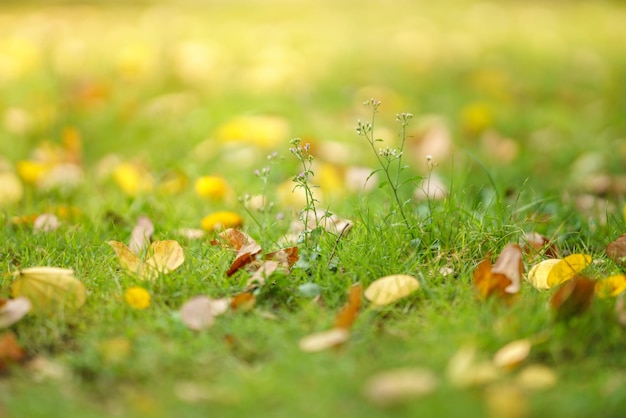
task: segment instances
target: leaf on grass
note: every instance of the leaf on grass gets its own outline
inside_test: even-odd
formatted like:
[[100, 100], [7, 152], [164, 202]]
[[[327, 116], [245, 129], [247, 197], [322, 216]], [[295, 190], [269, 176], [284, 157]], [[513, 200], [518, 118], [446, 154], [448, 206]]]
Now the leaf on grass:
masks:
[[493, 362], [495, 366], [506, 369], [512, 369], [520, 365], [529, 355], [532, 344], [529, 339], [522, 339], [520, 340], [512, 341], [499, 349], [494, 355]]
[[18, 363], [25, 359], [25, 353], [24, 349], [20, 346], [12, 332], [4, 332], [0, 337], [0, 371], [5, 370], [9, 365], [14, 363]]
[[474, 283], [480, 295], [484, 300], [494, 295], [502, 299], [509, 298], [512, 294], [507, 293], [505, 289], [512, 285], [512, 281], [503, 274], [501, 273], [493, 273], [489, 256], [478, 265], [473, 276]]
[[265, 260], [274, 260], [279, 262], [282, 267], [291, 268], [299, 259], [298, 249], [297, 245], [292, 247], [284, 248], [277, 251], [272, 252], [265, 255]]
[[266, 279], [270, 277], [276, 270], [279, 266], [279, 262], [271, 260], [265, 260], [261, 265], [248, 280], [246, 284], [246, 288], [250, 287], [255, 288], [264, 284]]
[[212, 299], [206, 296], [197, 296], [186, 301], [180, 309], [180, 317], [182, 322], [190, 329], [198, 331], [211, 327], [215, 323], [215, 318], [228, 310], [230, 303], [230, 299]]
[[396, 302], [396, 301], [409, 295], [418, 289], [420, 285], [418, 280], [413, 276], [401, 274], [396, 274], [380, 278], [372, 282], [367, 288], [364, 293], [365, 298], [367, 299], [375, 305], [382, 306]]
[[150, 219], [145, 216], [140, 216], [136, 224], [131, 233], [130, 241], [128, 247], [130, 251], [137, 255], [141, 255], [148, 247], [150, 244], [151, 237], [154, 232], [154, 226]]
[[356, 319], [360, 310], [362, 302], [362, 294], [363, 292], [361, 283], [357, 283], [352, 285], [349, 292], [348, 301], [342, 308], [337, 315], [335, 320], [334, 327], [348, 329], [352, 326]]
[[626, 289], [626, 275], [622, 274], [616, 274], [603, 279], [597, 281], [595, 287], [595, 291], [596, 295], [600, 298], [615, 297], [623, 293]]
[[532, 390], [544, 390], [549, 389], [555, 386], [557, 382], [557, 376], [553, 369], [546, 366], [534, 364], [527, 367], [522, 370], [517, 377], [516, 381], [522, 388]]
[[547, 259], [537, 264], [532, 267], [528, 274], [527, 279], [535, 288], [540, 289], [549, 289], [550, 287], [547, 282], [547, 279], [551, 269], [557, 264], [562, 261], [559, 259]]
[[505, 292], [511, 294], [519, 292], [521, 279], [523, 272], [522, 252], [521, 247], [517, 244], [508, 244], [502, 251], [495, 264], [491, 268], [492, 274], [504, 274], [512, 283], [504, 289]]
[[16, 298], [23, 296], [29, 299], [32, 304], [32, 309], [34, 313], [40, 313], [51, 314], [57, 309], [62, 308], [69, 308], [74, 309], [78, 308], [84, 304], [86, 299], [86, 293], [84, 284], [79, 280], [74, 277], [73, 270], [54, 267], [35, 267], [22, 270], [16, 273], [15, 278], [11, 286], [12, 297]]
[[156, 241], [151, 243], [144, 262], [123, 243], [116, 241], [109, 241], [107, 242], [115, 251], [122, 268], [144, 280], [153, 280], [157, 278], [159, 274], [167, 274], [181, 266], [184, 261], [184, 253], [182, 248], [178, 242], [174, 240], [166, 240], [162, 241]]
[[582, 277], [578, 277], [570, 280], [557, 290], [551, 299], [550, 305], [555, 314], [556, 320], [564, 319], [568, 319], [574, 316], [582, 314], [590, 308], [595, 291], [595, 281]]
[[256, 297], [251, 293], [243, 292], [236, 295], [232, 298], [230, 302], [230, 306], [233, 311], [239, 311], [246, 312], [251, 310], [254, 306], [256, 302]]
[[572, 279], [591, 264], [592, 260], [591, 256], [584, 254], [572, 254], [562, 259], [550, 269], [547, 279], [547, 284], [549, 287], [553, 287]]
[[344, 328], [332, 328], [332, 329], [308, 335], [299, 341], [299, 348], [305, 352], [317, 352], [342, 345], [349, 340], [350, 335], [348, 330]]
[[524, 253], [532, 255], [533, 252], [539, 254], [545, 254], [546, 257], [551, 258], [559, 258], [559, 253], [558, 249], [554, 243], [551, 243], [550, 239], [536, 232], [526, 232], [523, 240], [526, 245], [524, 247]]
[[4, 301], [0, 307], [0, 328], [6, 328], [17, 322], [27, 314], [32, 309], [32, 305], [29, 299], [25, 297], [19, 297], [17, 298]]
[[262, 249], [261, 249], [260, 245], [255, 242], [252, 242], [240, 248], [236, 255], [235, 259], [226, 273], [227, 276], [231, 276], [241, 268], [255, 260], [256, 255], [260, 253]]
[[431, 370], [421, 369], [397, 369], [379, 373], [369, 378], [365, 386], [364, 393], [366, 398], [376, 405], [386, 407], [395, 405], [414, 400], [419, 397], [427, 395], [435, 391], [439, 383], [437, 376]]
[[[626, 234], [624, 234], [619, 236], [616, 240], [608, 244], [606, 248], [606, 253], [614, 262], [623, 267], [626, 267]], [[624, 208], [626, 215], [626, 204]]]
[[253, 239], [244, 232], [238, 229], [232, 228], [228, 228], [218, 234], [217, 238], [212, 240], [210, 244], [215, 245], [221, 244], [224, 247], [236, 250], [240, 250], [243, 246], [255, 243]]
[[452, 357], [449, 361], [447, 366], [446, 373], [448, 379], [452, 385], [463, 388], [481, 386], [492, 382], [496, 380], [500, 377], [500, 370], [494, 366], [492, 362], [478, 362], [476, 358], [477, 356], [476, 347], [469, 345], [460, 348]]

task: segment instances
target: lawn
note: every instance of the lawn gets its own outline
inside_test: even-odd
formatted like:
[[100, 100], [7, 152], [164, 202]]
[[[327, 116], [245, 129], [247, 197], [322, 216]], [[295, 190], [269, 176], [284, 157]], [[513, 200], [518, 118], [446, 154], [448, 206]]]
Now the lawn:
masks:
[[[626, 313], [624, 306], [626, 244], [617, 238], [626, 231], [626, 117], [626, 6], [623, 2], [469, 1], [190, 0], [129, 2], [113, 1], [5, 1], [0, 7], [0, 408], [0, 417], [339, 416], [622, 417], [626, 410]], [[397, 274], [391, 284], [378, 279]]]

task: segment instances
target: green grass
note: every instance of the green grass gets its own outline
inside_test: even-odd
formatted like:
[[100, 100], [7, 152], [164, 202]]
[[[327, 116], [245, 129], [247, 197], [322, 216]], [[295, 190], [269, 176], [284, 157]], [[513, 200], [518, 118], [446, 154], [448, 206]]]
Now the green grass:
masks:
[[[525, 281], [518, 301], [510, 306], [478, 299], [471, 279], [477, 263], [533, 230], [553, 238], [563, 253], [587, 252], [596, 262], [587, 273], [597, 279], [621, 271], [604, 253], [605, 246], [626, 230], [622, 213], [624, 189], [619, 183], [625, 161], [626, 59], [623, 53], [625, 6], [619, 2], [415, 2], [409, 1], [335, 2], [242, 0], [233, 2], [146, 2], [131, 7], [124, 2], [14, 2], [0, 7], [0, 154], [10, 171], [45, 140], [60, 144], [65, 128], [76, 128], [82, 136], [85, 180], [74, 189], [46, 191], [27, 185], [21, 202], [0, 207], [0, 296], [9, 297], [14, 271], [36, 265], [72, 268], [87, 288], [87, 303], [77, 312], [51, 316], [29, 315], [10, 327], [27, 354], [27, 361], [0, 374], [0, 417], [94, 417], [243, 416], [489, 416], [488, 391], [514, 384], [519, 369], [486, 386], [459, 388], [445, 375], [450, 360], [461, 347], [475, 346], [480, 360], [489, 360], [500, 347], [519, 338], [537, 339], [525, 364], [544, 364], [557, 372], [557, 386], [543, 391], [522, 391], [527, 417], [620, 417], [626, 409], [626, 332], [614, 318], [615, 299], [596, 299], [591, 310], [567, 323], [555, 323], [548, 306], [553, 291], [539, 292]], [[244, 289], [249, 272], [226, 276], [233, 255], [204, 239], [187, 241], [175, 232], [182, 227], [198, 228], [203, 216], [218, 209], [232, 210], [244, 216], [244, 230], [271, 252], [302, 206], [286, 204], [279, 191], [299, 172], [298, 162], [288, 151], [293, 136], [313, 143], [315, 180], [322, 182], [321, 207], [355, 222], [351, 232], [338, 241], [335, 235], [323, 233], [307, 268], [296, 268], [260, 289], [253, 311], [226, 313], [204, 332], [189, 331], [179, 318], [178, 308], [192, 296], [230, 297]], [[328, 166], [340, 172], [354, 165], [377, 168], [366, 141], [353, 130], [358, 120], [368, 121], [369, 111], [360, 104], [371, 97], [382, 101], [374, 130], [392, 146], [399, 145], [396, 113], [413, 112], [405, 149], [406, 175], [428, 176], [425, 153], [419, 150], [420, 128], [437, 117], [449, 132], [452, 148], [437, 159], [433, 172], [443, 178], [450, 192], [441, 202], [412, 200], [413, 182], [399, 190], [416, 239], [412, 241], [387, 186], [363, 194], [325, 189]], [[330, 328], [352, 282], [365, 285], [382, 276], [397, 273], [414, 275], [422, 285], [416, 293], [378, 312], [366, 303], [343, 347], [313, 354], [298, 349], [301, 337]], [[155, 225], [154, 239], [177, 239], [187, 258], [180, 268], [153, 282], [143, 282], [122, 270], [107, 240], [127, 241], [139, 215], [148, 215]], [[364, 394], [364, 384], [373, 374], [393, 368], [430, 368], [441, 382], [432, 394], [387, 408], [372, 404]], [[103, 158], [113, 153], [123, 161], [142, 161], [156, 179], [177, 169], [191, 182], [179, 194], [148, 193], [127, 197], [109, 175], [101, 175]], [[225, 144], [214, 138], [221, 125], [241, 115], [276, 115], [289, 127], [267, 146]], [[277, 205], [268, 218], [255, 212], [258, 226], [235, 198], [262, 192], [263, 184], [252, 172], [267, 165], [266, 156], [275, 151], [280, 155], [268, 178], [267, 197]], [[15, 225], [14, 217], [44, 213], [62, 205], [75, 206], [81, 213], [51, 233], [34, 233], [30, 225]], [[233, 199], [209, 202], [193, 193], [193, 180], [208, 173], [224, 176], [233, 189]], [[140, 312], [123, 303], [124, 290], [133, 285], [144, 286], [152, 295], [151, 307]], [[507, 162], [485, 138], [492, 134], [513, 140], [518, 152]], [[309, 282], [320, 287], [320, 301], [301, 294], [297, 288]], [[608, 191], [589, 186], [588, 180], [600, 174], [612, 182]], [[44, 372], [32, 371], [34, 359], [46, 359], [58, 368]], [[345, 147], [342, 161], [327, 147], [338, 142]], [[591, 211], [576, 202], [585, 195], [598, 207]]]

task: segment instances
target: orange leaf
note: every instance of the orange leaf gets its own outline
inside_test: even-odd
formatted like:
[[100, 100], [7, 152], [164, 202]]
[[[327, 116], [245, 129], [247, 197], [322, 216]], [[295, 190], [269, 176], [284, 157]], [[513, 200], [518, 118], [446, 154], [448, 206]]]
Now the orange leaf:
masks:
[[512, 283], [504, 289], [506, 293], [510, 293], [510, 294], [519, 292], [520, 288], [521, 277], [523, 272], [522, 252], [520, 246], [517, 244], [508, 244], [502, 251], [496, 262], [491, 268], [491, 272], [505, 275]]
[[488, 257], [478, 265], [474, 273], [474, 283], [483, 299], [485, 299], [493, 295], [495, 295], [500, 298], [505, 298], [511, 295], [505, 291], [513, 282], [503, 274], [499, 273], [493, 273], [491, 267], [489, 257]]
[[360, 283], [356, 283], [350, 288], [347, 305], [346, 303], [339, 312], [335, 320], [334, 327], [337, 328], [342, 328], [349, 329], [355, 321], [358, 315], [362, 302], [362, 286]]
[[226, 275], [230, 277], [237, 271], [244, 266], [254, 261], [256, 255], [260, 253], [262, 249], [261, 249], [260, 245], [253, 241], [253, 242], [246, 245], [240, 248], [236, 256], [236, 257], [228, 271], [227, 270]]
[[555, 314], [556, 319], [567, 319], [583, 313], [590, 308], [593, 298], [595, 290], [595, 281], [580, 276], [567, 282], [557, 290], [551, 299], [550, 305]]
[[624, 234], [619, 236], [616, 240], [608, 244], [606, 248], [606, 252], [609, 257], [615, 262], [622, 267], [626, 267], [626, 234]]
[[22, 361], [25, 357], [25, 353], [22, 347], [18, 343], [15, 336], [12, 332], [6, 332], [0, 336], [0, 371], [4, 370], [9, 364], [18, 362]]
[[298, 252], [298, 246], [293, 246], [295, 247], [284, 248], [280, 250], [269, 253], [265, 256], [266, 260], [273, 260], [277, 261], [281, 264], [289, 268], [298, 261], [299, 257]]
[[225, 230], [218, 234], [218, 238], [211, 241], [211, 245], [217, 245], [222, 243], [222, 246], [233, 249], [239, 251], [243, 246], [256, 242], [245, 233], [238, 229], [230, 228]]
[[256, 301], [254, 295], [250, 293], [244, 293], [240, 293], [236, 295], [231, 299], [230, 306], [233, 311], [239, 310], [245, 312], [251, 310], [254, 306]]

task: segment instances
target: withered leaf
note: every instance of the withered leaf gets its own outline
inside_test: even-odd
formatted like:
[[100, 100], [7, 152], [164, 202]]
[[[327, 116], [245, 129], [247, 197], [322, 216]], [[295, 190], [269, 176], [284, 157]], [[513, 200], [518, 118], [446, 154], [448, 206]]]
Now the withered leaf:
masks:
[[15, 336], [12, 332], [4, 332], [0, 337], [0, 371], [4, 370], [11, 364], [20, 362], [24, 359], [26, 354], [24, 350], [18, 343]]
[[251, 310], [254, 306], [256, 301], [255, 296], [251, 293], [244, 292], [236, 295], [232, 298], [230, 302], [230, 306], [233, 311], [241, 311], [246, 312]]
[[272, 252], [265, 255], [265, 260], [274, 260], [279, 262], [283, 266], [289, 268], [293, 266], [299, 259], [298, 250], [297, 245], [292, 247], [284, 248], [277, 251]]
[[626, 234], [624, 234], [619, 236], [616, 240], [608, 244], [606, 248], [606, 253], [614, 262], [623, 267], [626, 267]]
[[582, 314], [589, 309], [592, 303], [595, 291], [595, 281], [579, 276], [567, 282], [557, 290], [551, 299], [550, 306], [554, 312], [556, 320], [568, 319], [574, 316]]
[[355, 321], [358, 315], [362, 302], [362, 286], [359, 282], [350, 287], [348, 301], [342, 308], [337, 315], [334, 325], [337, 328], [342, 328], [349, 329]]
[[508, 244], [502, 251], [496, 262], [491, 269], [492, 274], [504, 274], [512, 283], [504, 289], [505, 292], [511, 294], [519, 292], [521, 279], [523, 271], [522, 252], [520, 246], [517, 244]]
[[131, 233], [131, 236], [128, 247], [133, 254], [139, 255], [148, 248], [152, 234], [154, 233], [154, 226], [150, 219], [145, 216], [140, 216], [136, 224]]
[[491, 263], [488, 257], [480, 263], [474, 272], [473, 281], [480, 295], [484, 300], [492, 296], [496, 296], [503, 299], [512, 296], [506, 290], [513, 282], [502, 273], [493, 273], [491, 267]]

